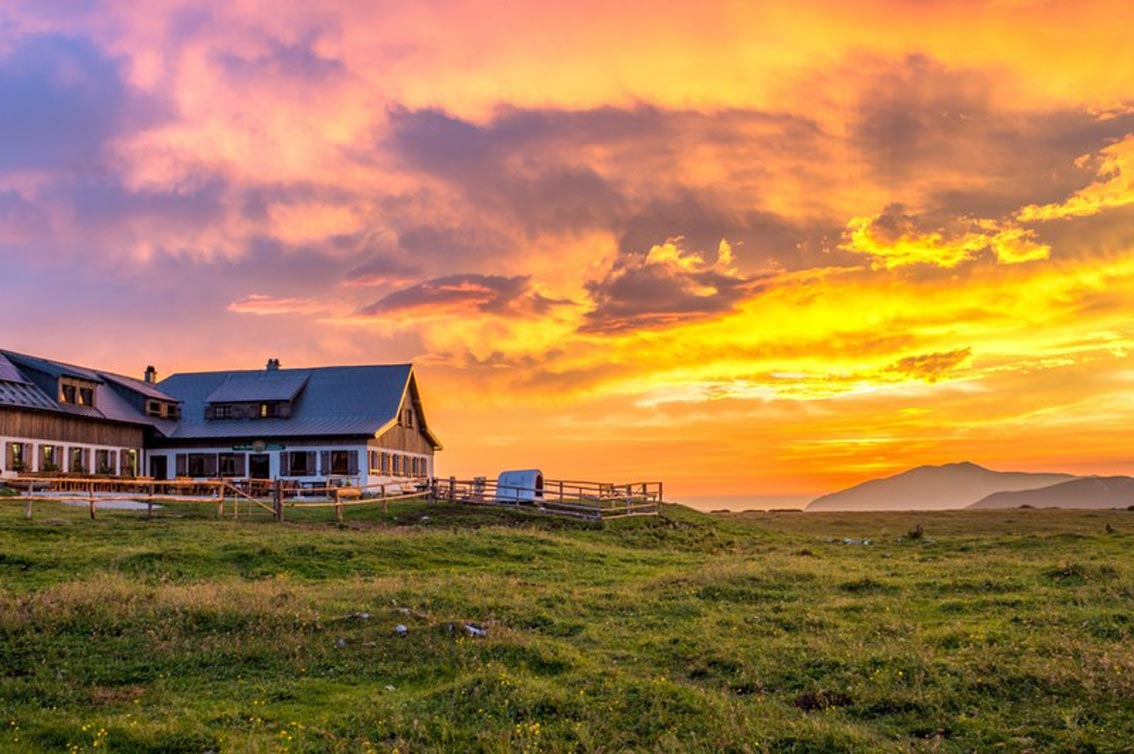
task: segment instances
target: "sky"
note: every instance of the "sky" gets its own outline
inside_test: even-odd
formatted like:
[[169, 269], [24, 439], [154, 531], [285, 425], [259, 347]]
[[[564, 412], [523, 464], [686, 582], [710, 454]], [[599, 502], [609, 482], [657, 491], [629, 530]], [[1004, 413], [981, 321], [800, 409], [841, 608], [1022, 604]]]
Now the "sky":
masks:
[[790, 3], [320, 1], [10, 0], [0, 5], [0, 347], [131, 374], [262, 367], [270, 356], [289, 366], [414, 362], [430, 426], [443, 442], [437, 473], [465, 477], [538, 466], [551, 478], [663, 482], [674, 500], [813, 496], [921, 464], [970, 460], [992, 468], [1106, 474], [1134, 472], [1129, 430], [1134, 423], [1134, 57], [1130, 2], [1011, 0], [796, 0]]

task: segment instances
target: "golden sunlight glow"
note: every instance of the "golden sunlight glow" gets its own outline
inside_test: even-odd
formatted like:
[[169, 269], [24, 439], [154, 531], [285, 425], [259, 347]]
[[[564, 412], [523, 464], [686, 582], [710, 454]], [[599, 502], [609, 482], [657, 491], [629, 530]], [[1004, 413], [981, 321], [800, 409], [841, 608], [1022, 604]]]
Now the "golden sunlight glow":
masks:
[[1024, 470], [1130, 473], [1134, 336], [1134, 191], [1133, 4], [1115, 2], [812, 0], [784, 3], [531, 2], [367, 3], [287, 0], [216, 3], [91, 0], [62, 13], [51, 2], [0, 5], [0, 85], [16, 118], [0, 163], [0, 230], [9, 321], [24, 323], [45, 289], [60, 290], [59, 316], [12, 329], [0, 346], [134, 374], [139, 363], [166, 361], [165, 371], [257, 367], [263, 351], [293, 365], [414, 362], [431, 424], [446, 446], [438, 469], [463, 477], [539, 465], [550, 477], [663, 478], [674, 496], [819, 493], [909, 466], [962, 460]]
[[[1045, 221], [1063, 218], [1089, 216], [1106, 210], [1134, 204], [1134, 133], [1119, 142], [1101, 150], [1097, 170], [1097, 180], [1074, 194], [1065, 201], [1041, 206], [1030, 205], [1020, 210], [1017, 216], [1021, 221]], [[1079, 164], [1087, 164], [1090, 160], [1084, 157]]]

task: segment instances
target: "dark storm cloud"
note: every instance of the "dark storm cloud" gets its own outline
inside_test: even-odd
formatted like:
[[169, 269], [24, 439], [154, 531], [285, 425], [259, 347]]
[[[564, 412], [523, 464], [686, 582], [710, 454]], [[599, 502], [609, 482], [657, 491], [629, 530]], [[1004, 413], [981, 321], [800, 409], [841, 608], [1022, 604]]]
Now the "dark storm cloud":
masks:
[[491, 314], [503, 316], [539, 316], [547, 314], [554, 306], [571, 303], [548, 298], [533, 290], [529, 276], [507, 276], [466, 273], [435, 278], [389, 294], [373, 304], [362, 309], [359, 314], [366, 316], [397, 314], [417, 316], [439, 314]]
[[0, 170], [25, 170], [84, 169], [100, 164], [104, 146], [113, 137], [153, 123], [163, 117], [163, 108], [152, 99], [141, 98], [129, 90], [121, 75], [118, 61], [107, 57], [87, 40], [59, 35], [41, 35], [23, 39], [0, 62]]

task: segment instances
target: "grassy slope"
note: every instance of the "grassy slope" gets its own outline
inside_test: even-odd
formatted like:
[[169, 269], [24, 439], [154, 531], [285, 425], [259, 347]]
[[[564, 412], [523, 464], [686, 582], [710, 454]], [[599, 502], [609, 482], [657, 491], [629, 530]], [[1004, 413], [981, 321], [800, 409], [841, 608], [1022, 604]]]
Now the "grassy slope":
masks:
[[[321, 522], [215, 521], [202, 508], [148, 520], [125, 512], [86, 521], [85, 511], [44, 504], [28, 523], [18, 500], [0, 506], [0, 751], [249, 751], [815, 751], [1126, 750], [1134, 736], [1134, 674], [1131, 541], [1134, 513], [1029, 511], [898, 514], [756, 514], [710, 517], [674, 507], [664, 518], [612, 522], [605, 528], [414, 504], [362, 514], [344, 528]], [[460, 628], [470, 620], [489, 629], [486, 638], [469, 638]], [[925, 526], [924, 540], [903, 539], [915, 522]], [[842, 544], [844, 537], [871, 538], [871, 545]]]

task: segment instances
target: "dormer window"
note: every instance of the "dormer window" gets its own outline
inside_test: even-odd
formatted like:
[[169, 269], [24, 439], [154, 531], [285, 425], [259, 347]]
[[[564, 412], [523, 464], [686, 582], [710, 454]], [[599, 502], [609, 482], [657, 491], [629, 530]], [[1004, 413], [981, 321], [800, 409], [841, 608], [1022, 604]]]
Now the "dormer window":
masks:
[[154, 400], [147, 400], [146, 407], [146, 415], [156, 418], [180, 419], [180, 411], [179, 407], [176, 403]]
[[307, 378], [306, 374], [290, 374], [282, 370], [274, 369], [259, 375], [241, 375], [228, 378], [214, 389], [206, 398], [205, 415], [206, 420], [221, 419], [233, 419], [250, 420], [276, 418], [285, 419], [291, 417], [294, 405], [306, 384]]
[[95, 403], [95, 384], [88, 381], [69, 377], [59, 377], [59, 400], [61, 404], [93, 407]]

